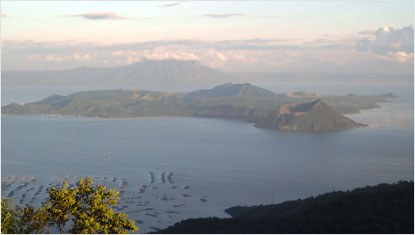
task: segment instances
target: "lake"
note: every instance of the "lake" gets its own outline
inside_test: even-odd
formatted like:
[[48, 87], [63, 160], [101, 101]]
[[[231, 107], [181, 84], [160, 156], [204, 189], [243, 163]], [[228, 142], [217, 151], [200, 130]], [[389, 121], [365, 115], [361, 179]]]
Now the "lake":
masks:
[[16, 203], [39, 205], [46, 198], [45, 189], [67, 180], [71, 185], [80, 177], [91, 176], [96, 183], [104, 184], [121, 192], [121, 201], [116, 209], [129, 214], [129, 218], [135, 220], [142, 233], [154, 231], [186, 218], [215, 216], [227, 217], [223, 210], [231, 206], [278, 203], [287, 200], [293, 200], [336, 190], [346, 190], [361, 186], [395, 182], [399, 180], [414, 180], [414, 162], [413, 103], [398, 101], [382, 104], [382, 108], [364, 111], [360, 114], [348, 115], [353, 119], [370, 124], [370, 128], [362, 128], [346, 131], [313, 133], [273, 131], [256, 128], [250, 123], [227, 120], [199, 118], [144, 118], [117, 120], [54, 116], [2, 116], [2, 197], [12, 196]]
[[[73, 183], [78, 177], [95, 176], [95, 182], [105, 184], [122, 191], [120, 207], [125, 206], [123, 211], [128, 213], [132, 219], [143, 221], [140, 232], [148, 232], [150, 227], [162, 228], [183, 218], [205, 216], [226, 216], [222, 210], [230, 206], [278, 202], [305, 197], [335, 190], [343, 190], [367, 185], [413, 179], [413, 133], [411, 129], [395, 129], [365, 128], [347, 131], [323, 133], [302, 133], [270, 131], [256, 128], [251, 124], [241, 122], [215, 119], [187, 118], [148, 118], [125, 120], [110, 120], [44, 116], [2, 116], [2, 179], [9, 177], [11, 181], [20, 176], [7, 190], [1, 192], [5, 196], [24, 182], [24, 178], [29, 177], [28, 181], [36, 177], [36, 181], [15, 192], [13, 196], [23, 204], [30, 202], [40, 203], [44, 196], [43, 192], [34, 196], [41, 186], [47, 187], [65, 180]], [[145, 193], [139, 193], [141, 185], [147, 185]], [[165, 177], [171, 172], [171, 182]], [[150, 172], [155, 178], [152, 184]], [[125, 181], [127, 186], [121, 187]]]

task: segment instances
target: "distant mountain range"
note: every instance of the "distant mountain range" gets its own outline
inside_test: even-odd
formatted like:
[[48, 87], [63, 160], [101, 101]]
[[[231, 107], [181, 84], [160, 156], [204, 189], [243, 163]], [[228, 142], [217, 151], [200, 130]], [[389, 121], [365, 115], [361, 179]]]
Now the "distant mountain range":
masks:
[[240, 120], [254, 123], [259, 127], [270, 129], [306, 131], [339, 130], [361, 127], [365, 125], [357, 123], [342, 115], [342, 113], [358, 112], [360, 109], [376, 107], [377, 103], [393, 97], [393, 94], [377, 96], [320, 96], [317, 101], [314, 96], [302, 95], [298, 93], [294, 97], [290, 94], [276, 94], [270, 91], [247, 83], [243, 84], [232, 84], [228, 83], [209, 89], [185, 93], [164, 92], [140, 90], [105, 90], [80, 92], [65, 96], [54, 95], [40, 101], [21, 105], [15, 103], [2, 107], [2, 114], [26, 115], [37, 114], [72, 115], [91, 117], [110, 118], [124, 118], [162, 116], [177, 116], [223, 118]]
[[147, 60], [124, 66], [95, 68], [86, 66], [73, 69], [50, 71], [1, 71], [2, 82], [2, 86], [7, 87], [13, 86], [17, 87], [21, 86], [26, 87], [106, 87], [111, 89], [132, 87], [137, 88], [171, 90], [174, 86], [175, 90], [186, 90], [176, 88], [187, 87], [193, 89], [221, 84], [227, 82], [240, 83], [253, 82], [258, 83], [308, 81], [325, 81], [356, 82], [360, 81], [369, 82], [373, 82], [390, 81], [392, 78], [394, 82], [400, 81], [413, 82], [413, 76], [406, 74], [395, 75], [381, 74], [344, 74], [294, 73], [277, 73], [257, 72], [253, 73], [223, 72], [214, 69], [203, 65], [196, 61], [176, 60]]
[[142, 87], [148, 85], [157, 86], [176, 85], [186, 83], [216, 84], [220, 81], [222, 81], [228, 77], [226, 74], [202, 65], [198, 62], [194, 61], [168, 60], [151, 60], [136, 63], [124, 66], [103, 68], [83, 67], [68, 70], [46, 71], [16, 71], [2, 72], [2, 86], [82, 86], [86, 87], [91, 86], [103, 86], [124, 87], [131, 86], [135, 87], [139, 86]]

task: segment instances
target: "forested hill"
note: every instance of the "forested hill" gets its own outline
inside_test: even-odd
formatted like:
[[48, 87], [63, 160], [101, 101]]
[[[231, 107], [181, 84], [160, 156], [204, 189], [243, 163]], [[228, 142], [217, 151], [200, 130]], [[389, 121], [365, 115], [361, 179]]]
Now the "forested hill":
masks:
[[356, 189], [352, 191], [328, 193], [314, 197], [285, 202], [273, 205], [264, 205], [248, 207], [234, 207], [224, 210], [233, 217], [228, 219], [210, 218], [186, 219], [157, 233], [202, 233], [206, 234], [245, 233], [373, 233], [398, 233], [413, 234], [414, 230], [414, 182], [401, 181], [395, 184], [384, 184]]
[[225, 84], [209, 89], [185, 93], [164, 92], [140, 90], [105, 90], [80, 92], [65, 96], [54, 95], [40, 101], [21, 105], [15, 103], [2, 107], [2, 114], [24, 115], [39, 114], [70, 115], [106, 118], [126, 118], [164, 116], [197, 117], [205, 117], [235, 119], [254, 123], [259, 127], [271, 129], [306, 131], [335, 130], [349, 129], [364, 126], [342, 115], [344, 113], [358, 112], [362, 109], [377, 107], [378, 103], [392, 97], [394, 95], [368, 96], [321, 96], [317, 94], [296, 93], [276, 94], [268, 90], [246, 83], [244, 84]]

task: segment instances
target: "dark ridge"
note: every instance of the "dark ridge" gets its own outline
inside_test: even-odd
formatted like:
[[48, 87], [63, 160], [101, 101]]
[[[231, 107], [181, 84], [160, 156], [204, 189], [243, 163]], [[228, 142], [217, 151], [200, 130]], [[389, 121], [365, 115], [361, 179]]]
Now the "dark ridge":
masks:
[[189, 219], [179, 222], [172, 226], [157, 232], [166, 234], [171, 233], [175, 234], [179, 233], [184, 234], [194, 233], [199, 234], [245, 234], [262, 233], [266, 234], [293, 233], [331, 233], [335, 234], [344, 233], [356, 233], [379, 234], [389, 233], [414, 234], [414, 182], [401, 181], [395, 184], [380, 184], [376, 186], [368, 186], [350, 191], [342, 192], [341, 191], [328, 193], [314, 197], [285, 202], [273, 205], [245, 206], [232, 207], [224, 211], [233, 217], [229, 219], [209, 218]]

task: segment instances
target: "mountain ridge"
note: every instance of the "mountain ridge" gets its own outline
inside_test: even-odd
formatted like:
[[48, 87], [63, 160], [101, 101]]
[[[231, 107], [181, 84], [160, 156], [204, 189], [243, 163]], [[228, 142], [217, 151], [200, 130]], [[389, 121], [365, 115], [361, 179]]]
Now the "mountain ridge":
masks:
[[[2, 113], [19, 115], [42, 114], [70, 115], [106, 118], [125, 118], [163, 116], [201, 117], [234, 119], [254, 123], [257, 127], [269, 129], [297, 131], [313, 131], [342, 130], [361, 127], [366, 125], [357, 123], [343, 115], [321, 100], [298, 99], [288, 98], [280, 94], [275, 94], [268, 90], [249, 84], [234, 84], [228, 83], [209, 89], [185, 93], [125, 89], [88, 91], [79, 92], [65, 96], [53, 95], [39, 101], [22, 105], [13, 104], [2, 107]], [[350, 97], [344, 97], [345, 101], [338, 97], [343, 106]]]
[[[37, 71], [1, 71], [2, 82], [2, 86], [7, 87], [63, 87], [67, 86], [74, 87], [107, 87], [113, 89], [123, 87], [127, 87], [170, 90], [173, 86], [177, 90], [184, 91], [183, 87], [187, 88], [198, 89], [226, 82], [243, 83], [255, 81], [266, 84], [272, 82], [302, 82], [300, 81], [347, 82], [369, 81], [376, 82], [387, 82], [391, 77], [384, 74], [344, 74], [328, 73], [256, 72], [222, 71], [202, 64], [196, 60], [144, 60], [134, 63], [125, 65], [106, 67], [83, 66], [70, 69]], [[407, 75], [400, 74], [394, 79], [399, 79], [403, 82], [412, 82], [413, 78]]]
[[226, 80], [227, 76], [222, 72], [203, 65], [196, 61], [186, 60], [146, 60], [127, 65], [110, 67], [96, 67], [82, 66], [74, 69], [41, 71], [2, 71], [2, 86], [100, 86], [104, 85], [109, 86], [128, 86], [159, 85], [163, 84], [168, 85], [177, 85], [183, 83], [188, 83], [213, 84], [222, 80]]

